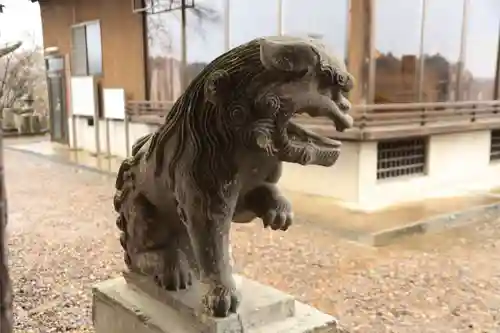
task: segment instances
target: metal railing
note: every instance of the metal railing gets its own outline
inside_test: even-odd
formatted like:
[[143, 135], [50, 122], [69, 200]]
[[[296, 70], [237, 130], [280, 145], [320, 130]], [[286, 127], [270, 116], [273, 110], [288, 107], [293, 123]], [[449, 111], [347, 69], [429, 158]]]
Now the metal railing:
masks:
[[[478, 124], [499, 123], [500, 129], [500, 100], [493, 101], [438, 102], [434, 103], [404, 103], [361, 105], [354, 106], [351, 112], [354, 119], [354, 128], [346, 132], [359, 134], [373, 130], [381, 131], [385, 130], [408, 129], [416, 130], [438, 126], [459, 126], [465, 129], [472, 124]], [[127, 113], [133, 121], [142, 121], [154, 123], [162, 123], [164, 117], [173, 105], [173, 101], [128, 101], [127, 106]], [[301, 116], [300, 121], [304, 124], [326, 130], [331, 127], [329, 121], [323, 118], [311, 118], [307, 116]]]
[[372, 105], [360, 105], [355, 107], [353, 112], [357, 115], [355, 125], [359, 129], [364, 130], [373, 127], [393, 127], [397, 126], [418, 127], [449, 124], [464, 123], [472, 123], [482, 121], [500, 121], [500, 101], [465, 101], [463, 102], [411, 103], [386, 104]]
[[133, 116], [156, 116], [163, 117], [170, 109], [174, 103], [173, 101], [128, 101], [126, 105], [126, 111], [128, 115]]

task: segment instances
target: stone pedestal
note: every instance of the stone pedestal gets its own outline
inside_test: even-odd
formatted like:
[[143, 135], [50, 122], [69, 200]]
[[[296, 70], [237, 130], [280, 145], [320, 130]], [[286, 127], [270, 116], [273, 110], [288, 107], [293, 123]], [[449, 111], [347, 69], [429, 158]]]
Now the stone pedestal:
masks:
[[225, 318], [215, 318], [200, 314], [198, 308], [200, 303], [199, 294], [195, 285], [190, 291], [168, 292], [157, 287], [143, 276], [131, 273], [124, 273], [124, 277], [106, 281], [95, 286], [93, 290], [93, 320], [96, 333], [307, 333], [341, 332], [334, 318], [311, 307], [294, 300], [291, 296], [274, 289], [241, 277], [241, 290], [243, 298], [238, 313]]

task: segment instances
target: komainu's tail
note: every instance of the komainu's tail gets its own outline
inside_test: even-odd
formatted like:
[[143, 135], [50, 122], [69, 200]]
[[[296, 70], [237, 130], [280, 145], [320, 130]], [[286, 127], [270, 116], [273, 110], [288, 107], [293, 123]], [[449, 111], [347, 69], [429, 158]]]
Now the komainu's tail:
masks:
[[125, 255], [125, 262], [128, 267], [131, 262], [127, 247], [127, 242], [129, 237], [127, 229], [127, 218], [128, 214], [124, 210], [123, 203], [127, 201], [132, 193], [135, 186], [134, 168], [140, 161], [141, 155], [140, 150], [154, 134], [148, 134], [138, 139], [132, 147], [132, 156], [123, 161], [118, 171], [115, 186], [115, 193], [113, 201], [115, 211], [119, 214], [116, 221], [116, 225], [121, 232], [120, 239], [121, 246], [123, 247]]

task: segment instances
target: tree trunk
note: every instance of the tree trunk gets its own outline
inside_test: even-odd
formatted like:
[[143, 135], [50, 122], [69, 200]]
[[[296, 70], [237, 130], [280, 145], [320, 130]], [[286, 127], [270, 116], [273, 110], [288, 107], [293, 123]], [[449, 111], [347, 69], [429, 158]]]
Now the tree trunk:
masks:
[[[8, 269], [7, 254], [6, 228], [7, 226], [7, 203], [5, 187], [3, 155], [3, 136], [1, 122], [0, 125], [0, 333], [12, 333], [12, 288]], [[0, 58], [16, 50], [22, 43], [17, 43], [12, 46], [0, 49]]]
[[4, 180], [3, 153], [3, 145], [2, 130], [0, 126], [0, 333], [12, 333], [12, 291], [8, 269], [7, 254], [6, 228], [7, 224], [7, 203]]

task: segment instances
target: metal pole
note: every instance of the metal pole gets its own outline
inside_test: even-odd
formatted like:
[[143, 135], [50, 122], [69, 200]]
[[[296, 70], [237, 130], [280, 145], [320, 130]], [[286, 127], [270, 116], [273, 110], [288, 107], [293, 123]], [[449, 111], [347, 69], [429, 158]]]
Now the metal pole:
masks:
[[0, 127], [0, 333], [12, 333], [12, 287], [8, 267], [7, 250], [6, 229], [8, 221], [7, 212], [7, 201], [5, 188], [5, 184], [3, 154], [3, 145], [2, 130]]
[[459, 57], [456, 81], [456, 86], [455, 101], [461, 100], [462, 86], [463, 73], [464, 73], [466, 58], [467, 35], [468, 29], [468, 18], [469, 4], [469, 0], [463, 0], [463, 12], [462, 21], [461, 42], [460, 53]]
[[[5, 184], [3, 150], [3, 135], [1, 125], [0, 128], [0, 333], [10, 333], [13, 331], [12, 318], [12, 287], [9, 273], [7, 255], [6, 229], [8, 221], [7, 200], [5, 186]], [[20, 42], [8, 47], [0, 50], [0, 58], [14, 51], [21, 46]]]
[[499, 23], [499, 32], [498, 37], [499, 35], [498, 46], [497, 57], [496, 70], [496, 74], [494, 86], [494, 93], [493, 95], [495, 100], [496, 100], [500, 99], [500, 20]]
[[109, 160], [112, 156], [111, 152], [111, 148], [110, 129], [110, 120], [111, 119], [107, 118], [105, 120], [105, 126], [106, 144], [106, 155]]
[[422, 16], [420, 34], [421, 34], [420, 38], [419, 61], [419, 72], [416, 77], [418, 81], [417, 92], [417, 102], [422, 102], [423, 94], [423, 86], [425, 71], [424, 47], [425, 39], [425, 28], [426, 14], [427, 0], [422, 0]]
[[281, 36], [283, 35], [284, 28], [283, 23], [283, 0], [278, 0], [278, 35]]
[[77, 136], [77, 132], [76, 127], [77, 129], [76, 122], [76, 118], [74, 114], [72, 112], [71, 114], [71, 119], [72, 137], [72, 146], [73, 144], [72, 150], [78, 150], [78, 148], [77, 143], [78, 145]]
[[126, 157], [127, 159], [130, 155], [130, 130], [129, 125], [130, 127], [129, 120], [129, 116], [126, 111], [124, 119], [125, 144], [125, 149]]
[[94, 113], [93, 117], [94, 123], [95, 144], [97, 163], [98, 163], [97, 167], [100, 167], [101, 153], [100, 131], [99, 107], [99, 105], [97, 95], [97, 85], [95, 79], [95, 77], [93, 77], [94, 83]]
[[186, 70], [187, 66], [187, 34], [186, 27], [187, 23], [186, 6], [186, 0], [181, 0], [181, 84], [183, 91], [187, 88], [187, 74]]
[[230, 38], [231, 38], [230, 31], [230, 8], [231, 0], [225, 0], [224, 13], [224, 35], [225, 41], [224, 39], [225, 45], [225, 51], [229, 51], [231, 47]]
[[[72, 136], [70, 146], [70, 150], [75, 151], [75, 162], [78, 162], [78, 156], [77, 152], [78, 148], [77, 129], [76, 123], [77, 119], [73, 112], [73, 102], [71, 96], [72, 91], [71, 68], [71, 63], [69, 59], [69, 55], [66, 54], [64, 57], [64, 78], [65, 86], [66, 90], [65, 91], [66, 105], [69, 110], [70, 114], [70, 123]], [[67, 106], [69, 103], [69, 107]]]

